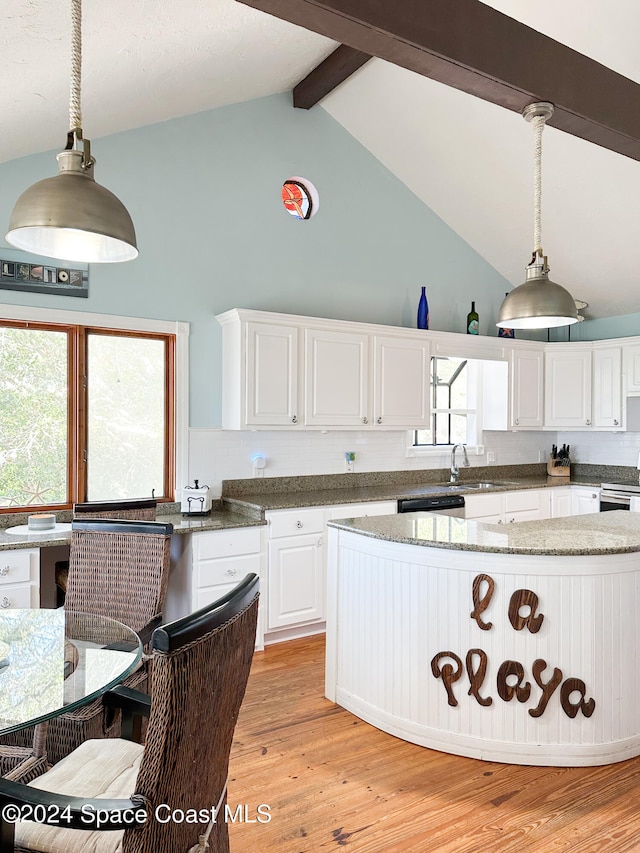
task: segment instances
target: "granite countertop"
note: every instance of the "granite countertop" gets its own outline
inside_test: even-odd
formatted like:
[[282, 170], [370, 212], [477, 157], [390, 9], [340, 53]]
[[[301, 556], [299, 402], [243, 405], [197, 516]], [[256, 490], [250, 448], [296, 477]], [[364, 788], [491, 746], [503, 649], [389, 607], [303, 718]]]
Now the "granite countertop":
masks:
[[509, 525], [493, 524], [453, 517], [431, 512], [423, 512], [335, 521], [328, 522], [330, 527], [357, 533], [370, 537], [393, 542], [453, 550], [498, 553], [565, 556], [600, 555], [640, 551], [640, 514], [621, 510], [542, 520], [524, 521]]
[[[600, 487], [602, 481], [589, 476], [551, 477], [544, 475], [508, 480], [496, 477], [496, 485], [479, 490], [472, 487], [473, 481], [470, 476], [468, 480], [461, 479], [453, 490], [445, 483], [404, 484], [400, 483], [384, 485], [362, 486], [351, 488], [315, 489], [306, 491], [270, 492], [262, 492], [234, 497], [224, 497], [224, 504], [233, 509], [257, 512], [313, 506], [325, 506], [374, 501], [379, 501], [426, 497], [451, 494], [460, 495], [483, 494], [508, 491], [577, 485]], [[491, 482], [492, 478], [487, 476], [486, 481]]]
[[[235, 528], [259, 526], [266, 524], [264, 519], [246, 514], [224, 510], [213, 510], [209, 516], [197, 517], [184, 517], [180, 513], [158, 514], [156, 521], [164, 523], [172, 523], [174, 534], [182, 534], [203, 531], [212, 531]], [[61, 523], [60, 530], [47, 531], [40, 533], [32, 533], [12, 534], [0, 529], [0, 550], [32, 548], [36, 548], [67, 544], [70, 540], [71, 536], [68, 522], [64, 520], [68, 516], [70, 521], [70, 512], [65, 513], [60, 512], [55, 514]], [[24, 520], [19, 520], [16, 524], [26, 524], [26, 515]]]

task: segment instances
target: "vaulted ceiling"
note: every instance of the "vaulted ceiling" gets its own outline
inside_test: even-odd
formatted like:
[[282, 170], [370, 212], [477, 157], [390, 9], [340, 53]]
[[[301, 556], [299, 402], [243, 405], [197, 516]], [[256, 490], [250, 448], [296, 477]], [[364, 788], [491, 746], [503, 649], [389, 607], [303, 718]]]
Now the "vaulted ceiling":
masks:
[[[378, 58], [362, 66], [312, 109], [325, 109], [515, 286], [521, 282], [533, 247], [533, 148], [531, 128], [518, 113]], [[90, 138], [291, 89], [336, 48], [339, 42], [233, 0], [165, 0], [161, 3], [84, 0], [83, 124]], [[543, 244], [551, 265], [551, 277], [590, 305], [586, 316], [601, 317], [640, 311], [639, 275], [635, 255], [640, 219], [640, 162], [549, 126], [543, 134]], [[5, 0], [2, 23], [4, 71], [0, 99], [3, 120], [0, 161], [61, 146], [67, 127], [69, 60], [69, 0]], [[634, 0], [605, 4], [600, 0], [492, 0], [488, 5], [634, 81], [640, 83], [640, 53], [637, 49], [640, 5]], [[613, 110], [623, 128], [640, 119], [628, 100]], [[273, 0], [285, 8], [291, 0]], [[430, 0], [422, 1], [426, 15]]]

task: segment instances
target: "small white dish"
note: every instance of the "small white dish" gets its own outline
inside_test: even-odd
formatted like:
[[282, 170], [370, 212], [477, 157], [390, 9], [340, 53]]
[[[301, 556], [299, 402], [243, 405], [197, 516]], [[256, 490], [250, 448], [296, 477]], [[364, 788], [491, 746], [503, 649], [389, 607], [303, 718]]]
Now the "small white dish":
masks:
[[35, 531], [27, 525], [21, 525], [10, 527], [0, 531], [11, 535], [16, 535], [40, 537], [50, 535], [54, 533], [61, 533], [70, 531], [72, 526], [71, 523], [56, 523], [54, 528], [43, 530], [37, 530]]

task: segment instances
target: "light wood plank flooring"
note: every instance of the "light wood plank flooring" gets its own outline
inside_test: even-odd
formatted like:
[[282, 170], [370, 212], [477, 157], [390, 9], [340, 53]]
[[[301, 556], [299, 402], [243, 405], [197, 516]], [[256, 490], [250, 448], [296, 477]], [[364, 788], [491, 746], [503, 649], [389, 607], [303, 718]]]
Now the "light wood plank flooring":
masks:
[[236, 730], [230, 765], [229, 806], [246, 805], [242, 815], [255, 820], [258, 803], [270, 805], [270, 823], [232, 823], [230, 829], [232, 853], [321, 853], [345, 848], [353, 853], [502, 853], [508, 851], [591, 853], [640, 853], [640, 758], [602, 768], [546, 768], [512, 766], [457, 757], [411, 745], [375, 729], [324, 698], [324, 638], [320, 636], [271, 646], [255, 656], [245, 699]]

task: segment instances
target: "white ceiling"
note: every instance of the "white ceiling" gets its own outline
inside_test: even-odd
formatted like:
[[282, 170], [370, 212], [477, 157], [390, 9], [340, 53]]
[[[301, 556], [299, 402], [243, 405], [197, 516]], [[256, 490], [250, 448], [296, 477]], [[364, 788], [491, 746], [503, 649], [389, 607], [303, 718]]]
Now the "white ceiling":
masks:
[[[86, 135], [93, 140], [108, 134], [290, 89], [335, 48], [335, 43], [230, 0], [85, 0], [83, 12], [83, 123]], [[515, 286], [522, 281], [533, 243], [532, 130], [520, 116], [384, 62], [373, 59], [322, 102], [322, 106]], [[601, 317], [640, 311], [639, 275], [635, 252], [640, 221], [640, 164], [548, 127], [544, 132], [542, 229], [543, 245], [551, 264], [551, 278], [567, 287], [576, 298], [589, 302], [588, 317]], [[0, 89], [1, 124], [0, 161], [62, 146], [68, 126], [70, 0], [4, 0], [0, 25], [3, 49], [3, 83]], [[492, 0], [491, 6], [640, 82], [640, 53], [636, 44], [640, 25], [640, 4], [635, 0], [535, 0]]]

